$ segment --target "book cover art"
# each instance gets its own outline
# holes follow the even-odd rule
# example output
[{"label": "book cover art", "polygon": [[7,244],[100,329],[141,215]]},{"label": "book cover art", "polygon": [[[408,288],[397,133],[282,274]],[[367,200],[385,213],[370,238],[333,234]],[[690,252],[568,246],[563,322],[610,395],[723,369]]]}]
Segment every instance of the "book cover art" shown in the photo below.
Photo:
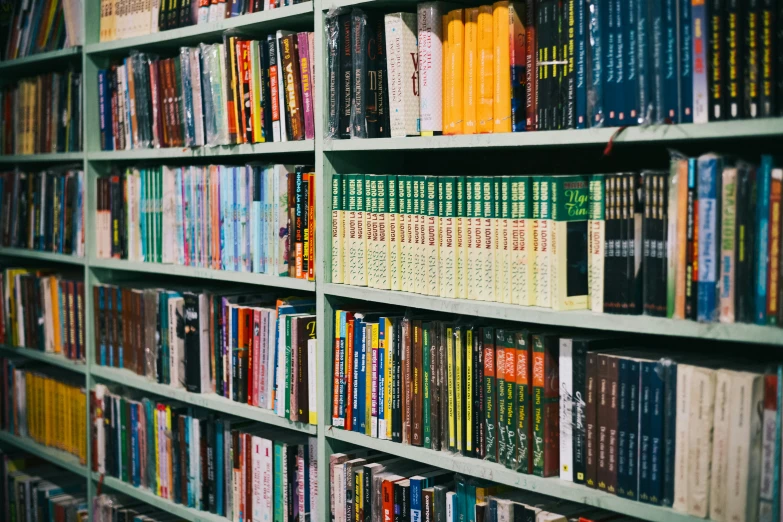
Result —
[{"label": "book cover art", "polygon": [[551,236],[552,254],[551,278],[552,296],[552,308],[556,310],[585,309],[588,305],[588,224],[589,196],[588,179],[584,176],[557,176],[550,181],[552,204],[552,232]]}]

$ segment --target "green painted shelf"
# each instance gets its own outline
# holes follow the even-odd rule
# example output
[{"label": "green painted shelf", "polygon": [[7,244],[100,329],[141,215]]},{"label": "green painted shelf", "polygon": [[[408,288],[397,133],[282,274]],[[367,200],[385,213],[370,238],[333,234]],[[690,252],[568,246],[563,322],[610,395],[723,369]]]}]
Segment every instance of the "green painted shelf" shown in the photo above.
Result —
[{"label": "green painted shelf", "polygon": [[0,74],[9,74],[26,73],[31,69],[36,69],[59,62],[64,61],[76,63],[80,61],[82,48],[78,46],[47,52],[7,61],[0,61]]},{"label": "green painted shelf", "polygon": [[733,324],[709,323],[644,316],[601,314],[588,311],[555,311],[551,309],[490,302],[446,298],[409,293],[330,283],[323,285],[326,295],[421,309],[462,315],[543,325],[655,335],[673,336],[783,346],[783,330],[776,327],[737,323]]},{"label": "green painted shelf", "polygon": [[0,356],[6,357],[13,356],[36,360],[71,371],[82,374],[86,374],[86,364],[82,361],[75,361],[67,358],[62,355],[58,354],[44,352],[35,349],[14,347],[5,345],[0,345]]},{"label": "green painted shelf", "polygon": [[81,257],[64,254],[27,249],[4,247],[0,247],[0,258],[12,258],[36,260],[42,261],[76,265],[85,265],[85,259]]},{"label": "green painted shelf", "polygon": [[128,370],[92,365],[91,370],[91,375],[110,382],[149,392],[153,394],[174,399],[191,405],[243,418],[312,435],[317,434],[317,426],[298,422],[294,422],[277,415],[272,411],[239,403],[212,393],[208,394],[191,393],[183,389],[153,382]]},{"label": "green painted shelf", "polygon": [[142,49],[170,48],[220,39],[225,31],[229,31],[235,34],[250,35],[282,28],[284,26],[313,26],[313,2],[309,1],[294,5],[240,16],[200,25],[196,25],[134,37],[106,42],[90,44],[85,47],[86,54],[94,56],[99,55],[116,55],[125,53],[133,49],[144,50]]},{"label": "green painted shelf", "polygon": [[[323,149],[327,152],[342,152],[447,149],[551,147],[559,147],[579,145],[596,145],[605,146],[614,134],[618,132],[618,128],[597,128],[597,129],[552,131],[448,136],[365,139],[325,140]],[[617,145],[628,143],[660,143],[716,139],[733,139],[745,137],[770,137],[783,136],[783,117],[765,119],[717,122],[702,124],[660,125],[629,127],[618,133],[614,140]]]},{"label": "green painted shelf", "polygon": [[93,472],[92,479],[100,484],[101,480],[106,487],[119,493],[125,494],[129,496],[172,514],[180,518],[189,522],[229,522],[227,518],[210,513],[190,508],[158,496],[146,489],[135,487],[116,478]]},{"label": "green painted shelf", "polygon": [[28,438],[24,438],[16,436],[5,431],[0,431],[0,443],[5,443],[44,459],[67,470],[87,478],[89,474],[86,466],[80,463],[78,458],[66,452],[39,444]]},{"label": "green painted shelf", "polygon": [[15,155],[0,155],[0,164],[49,164],[58,163],[81,162],[84,157],[83,152],[67,152],[65,153],[45,153],[37,154]]},{"label": "green painted shelf", "polygon": [[273,287],[293,290],[315,292],[315,283],[297,278],[273,276],[262,274],[209,269],[170,264],[166,264],[135,262],[115,259],[106,259],[92,258],[89,263],[90,268],[98,268],[133,272],[158,274],[227,282]]},{"label": "green painted shelf", "polygon": [[636,517],[652,522],[694,522],[705,520],[677,512],[669,508],[647,504],[623,498],[554,477],[544,478],[517,472],[498,464],[446,452],[417,447],[373,438],[366,435],[337,428],[327,428],[325,435],[327,438],[387,453],[472,477],[493,481],[505,485],[562,499],[581,503]]},{"label": "green painted shelf", "polygon": [[157,148],[111,151],[88,152],[87,156],[90,161],[130,161],[199,159],[204,158],[226,158],[231,156],[250,155],[312,153],[315,149],[313,140],[306,141],[276,142],[228,146],[185,148]]}]

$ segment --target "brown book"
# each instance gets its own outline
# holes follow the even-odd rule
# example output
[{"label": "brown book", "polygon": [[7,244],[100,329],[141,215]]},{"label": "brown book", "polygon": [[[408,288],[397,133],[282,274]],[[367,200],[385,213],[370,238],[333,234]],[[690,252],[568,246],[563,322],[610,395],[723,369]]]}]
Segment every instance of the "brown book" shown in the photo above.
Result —
[{"label": "brown book", "polygon": [[402,432],[402,444],[410,444],[412,440],[411,428],[412,416],[412,397],[411,382],[413,355],[412,344],[411,319],[405,316],[402,321],[402,394],[403,398],[402,407],[402,417],[403,421]]},{"label": "brown book", "polygon": [[[245,434],[245,444],[243,453],[244,463],[245,497],[244,501],[245,513],[252,512],[253,500],[253,485],[252,438],[251,434]],[[211,488],[216,488],[216,484],[212,482]],[[246,516],[246,520],[250,517]]]},{"label": "brown book", "polygon": [[227,73],[226,81],[230,82],[227,90],[228,96],[226,102],[226,108],[228,112],[228,125],[229,141],[233,144],[238,143],[238,124],[239,118],[237,112],[237,106],[238,100],[237,87],[235,37],[224,36],[224,45],[226,58],[226,62],[223,71]]},{"label": "brown book", "polygon": [[616,495],[617,483],[618,441],[618,411],[619,389],[619,360],[615,357],[607,356],[608,360],[608,400],[606,421],[608,436],[606,478],[606,491]]},{"label": "brown book", "polygon": [[112,360],[114,366],[119,367],[119,338],[117,312],[118,293],[120,292],[120,288],[113,286],[107,288],[108,291],[105,297],[107,306],[107,311],[111,310],[107,318],[108,336],[112,351]]},{"label": "brown book", "polygon": [[606,491],[609,483],[609,448],[610,442],[609,425],[611,413],[611,402],[610,359],[606,354],[597,354],[597,381],[598,387],[597,391],[596,412],[597,464],[597,488]]},{"label": "brown book", "polygon": [[146,376],[145,369],[144,359],[145,353],[144,330],[145,311],[143,291],[139,290],[134,290],[135,298],[135,352],[134,356],[135,366],[135,372],[139,375]]},{"label": "brown book", "polygon": [[290,124],[290,135],[292,141],[304,140],[304,121],[303,117],[300,74],[299,66],[298,41],[297,34],[290,34],[283,37],[282,43],[283,74],[285,91],[286,109],[288,113]]},{"label": "brown book", "polygon": [[598,363],[597,359],[598,355],[594,352],[588,352],[586,355],[586,400],[585,415],[586,437],[586,458],[585,483],[588,487],[597,488],[597,450],[598,446],[597,441],[597,425],[598,373]]},{"label": "brown book", "polygon": [[163,69],[163,76],[165,84],[166,110],[166,116],[168,128],[168,140],[167,147],[173,147],[180,146],[179,130],[176,121],[176,114],[177,110],[176,103],[176,91],[174,79],[174,74],[173,59],[169,58],[161,62]]},{"label": "brown book", "polygon": [[780,287],[780,269],[781,231],[781,208],[783,196],[783,180],[772,174],[770,183],[769,222],[769,234],[768,238],[769,262],[767,290],[767,316],[769,324],[774,325],[778,323],[778,310]]},{"label": "brown book", "polygon": [[298,407],[298,421],[308,423],[310,406],[309,401],[309,381],[308,376],[309,364],[308,343],[310,339],[315,339],[316,315],[302,316],[298,322],[297,345],[297,351],[299,352],[297,377],[298,399],[297,403]]},{"label": "brown book", "polygon": [[411,384],[412,388],[411,393],[412,398],[411,409],[411,444],[417,446],[423,446],[423,426],[422,422],[423,408],[423,360],[422,323],[419,319],[412,321],[412,340],[411,344],[412,350]]}]

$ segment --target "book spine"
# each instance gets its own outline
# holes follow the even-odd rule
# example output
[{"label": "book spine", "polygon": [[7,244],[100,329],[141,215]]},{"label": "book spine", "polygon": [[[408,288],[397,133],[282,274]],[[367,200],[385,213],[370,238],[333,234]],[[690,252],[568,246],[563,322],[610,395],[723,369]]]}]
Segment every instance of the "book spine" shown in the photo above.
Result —
[{"label": "book spine", "polygon": [[425,2],[417,6],[418,24],[419,81],[420,91],[420,126],[422,135],[429,136],[442,131],[442,37],[443,33],[442,20],[443,9],[441,4],[437,2]]},{"label": "book spine", "polygon": [[767,316],[768,324],[773,325],[778,324],[780,284],[781,221],[781,200],[783,196],[783,170],[775,168],[771,171],[769,209],[769,233],[768,250],[769,254],[767,292]]},{"label": "book spine", "polygon": [[718,183],[720,172],[720,160],[714,156],[709,155],[699,158],[698,167],[698,262],[697,313],[698,320],[702,322],[714,322],[717,318],[717,295],[716,290],[718,267],[719,230],[717,222],[719,210]]},{"label": "book spine", "polygon": [[737,205],[737,168],[724,168],[722,175],[721,228],[720,284],[719,288],[720,303],[719,321],[723,323],[735,323],[735,306],[736,264],[735,255],[737,244],[735,237],[737,221],[736,217]]},{"label": "book spine", "polygon": [[769,247],[769,221],[770,199],[772,179],[772,158],[768,156],[762,156],[761,166],[757,172],[757,181],[755,237],[754,256],[755,260],[754,275],[755,294],[754,319],[755,324],[767,324],[768,265]]},{"label": "book spine", "polygon": [[574,482],[573,455],[573,431],[575,427],[572,421],[574,402],[573,361],[573,338],[561,338],[559,352],[559,369],[561,397],[560,402],[560,471],[559,476],[561,480]]},{"label": "book spine", "polygon": [[749,118],[756,118],[761,116],[759,104],[760,100],[761,58],[761,34],[762,30],[761,19],[761,6],[762,0],[749,0],[745,9],[744,32],[744,56],[743,60],[744,72],[743,92],[744,96],[744,117]]},{"label": "book spine", "polygon": [[707,49],[708,20],[705,0],[692,0],[693,53],[693,123],[706,123],[709,119],[709,101]]},{"label": "book spine", "polygon": [[725,83],[724,70],[725,50],[724,46],[726,39],[724,20],[723,0],[710,0],[708,12],[707,60],[708,64],[709,100],[709,121],[716,121],[725,119]]},{"label": "book spine", "polygon": [[744,43],[745,21],[743,16],[746,4],[740,0],[725,0],[726,4],[725,20],[726,28],[726,40],[725,44],[726,54],[725,68],[726,88],[726,118],[731,119],[738,119],[743,118],[745,113],[743,88],[744,82]]}]

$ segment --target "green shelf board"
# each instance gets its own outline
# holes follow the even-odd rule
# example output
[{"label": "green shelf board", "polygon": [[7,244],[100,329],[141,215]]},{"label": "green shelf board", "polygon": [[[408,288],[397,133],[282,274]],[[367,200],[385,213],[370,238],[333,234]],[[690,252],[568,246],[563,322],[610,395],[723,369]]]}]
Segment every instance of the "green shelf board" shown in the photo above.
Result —
[{"label": "green shelf board", "polygon": [[4,61],[0,61],[0,74],[17,73],[18,70],[36,67],[36,70],[39,66],[46,65],[63,60],[70,60],[77,61],[81,56],[81,46],[76,46],[48,52],[36,54],[12,60]]},{"label": "green shelf board", "polygon": [[373,438],[366,435],[337,428],[328,428],[325,434],[327,438],[379,451],[472,477],[483,479],[525,490],[633,516],[649,522],[693,522],[704,519],[677,512],[669,508],[647,504],[623,498],[560,479],[556,477],[544,478],[517,472],[499,464],[455,454],[402,444],[390,441]]},{"label": "green shelf board", "polygon": [[[586,146],[595,145],[605,146],[619,128],[597,128],[593,129],[490,134],[420,137],[334,140],[324,140],[324,152],[341,152],[410,150],[536,147],[580,145]],[[660,125],[629,127],[615,136],[614,143],[618,145],[629,143],[673,142],[714,139],[732,139],[748,137],[768,137],[783,136],[783,117],[762,119],[704,123],[700,124]]]},{"label": "green shelf board", "polygon": [[732,324],[698,322],[657,317],[603,314],[586,311],[556,311],[545,308],[448,298],[330,283],[324,285],[325,294],[338,297],[384,303],[434,311],[506,321],[514,321],[542,325],[590,329],[639,334],[658,335],[783,346],[783,329],[777,327],[738,323]]},{"label": "green shelf board", "polygon": [[135,49],[148,49],[152,48],[175,47],[182,45],[190,45],[208,40],[213,40],[227,31],[239,35],[248,35],[264,31],[276,30],[285,25],[295,24],[312,27],[313,23],[313,2],[309,1],[289,6],[229,18],[206,24],[196,25],[134,37],[99,43],[90,44],[85,46],[85,52],[89,55],[120,54]]},{"label": "green shelf board", "polygon": [[116,478],[104,475],[102,479],[100,473],[92,472],[92,479],[96,482],[102,482],[108,488],[115,491],[129,496],[172,514],[180,518],[189,522],[230,522],[227,518],[210,513],[187,507],[169,500],[159,497],[146,489],[135,487]]},{"label": "green shelf board", "polygon": [[31,438],[23,438],[0,430],[0,442],[8,444],[37,456],[76,474],[87,478],[89,477],[87,467],[79,462],[78,458],[66,452],[53,448],[48,447],[33,441]]},{"label": "green shelf board", "polygon": [[84,157],[83,152],[67,152],[65,153],[47,153],[16,155],[0,155],[0,164],[30,164],[53,163],[62,163],[82,161]]},{"label": "green shelf board", "polygon": [[153,382],[128,370],[92,365],[90,374],[94,377],[140,390],[149,392],[156,395],[163,396],[191,405],[254,421],[311,435],[316,435],[318,426],[298,422],[294,422],[279,416],[269,410],[264,409],[239,403],[212,393],[208,394],[191,393],[183,389]]},{"label": "green shelf board", "polygon": [[81,257],[63,254],[27,249],[4,247],[0,247],[0,258],[12,257],[22,259],[28,259],[76,265],[85,265],[85,259]]},{"label": "green shelf board", "polygon": [[86,374],[86,364],[82,361],[77,361],[69,359],[62,355],[58,354],[44,352],[35,349],[15,347],[4,345],[0,345],[0,356],[16,356],[39,361],[75,372],[82,374]]},{"label": "green shelf board", "polygon": [[136,262],[114,259],[105,259],[95,258],[90,260],[89,264],[90,268],[100,268],[105,269],[186,277],[217,281],[231,282],[303,291],[315,292],[315,282],[289,277],[280,277],[254,273],[217,270],[184,266],[180,265]]},{"label": "green shelf board", "polygon": [[110,151],[88,152],[87,156],[90,161],[111,161],[184,159],[217,158],[241,155],[281,154],[314,152],[314,140],[303,140],[305,141],[275,142],[229,146],[185,148],[156,148]]}]

